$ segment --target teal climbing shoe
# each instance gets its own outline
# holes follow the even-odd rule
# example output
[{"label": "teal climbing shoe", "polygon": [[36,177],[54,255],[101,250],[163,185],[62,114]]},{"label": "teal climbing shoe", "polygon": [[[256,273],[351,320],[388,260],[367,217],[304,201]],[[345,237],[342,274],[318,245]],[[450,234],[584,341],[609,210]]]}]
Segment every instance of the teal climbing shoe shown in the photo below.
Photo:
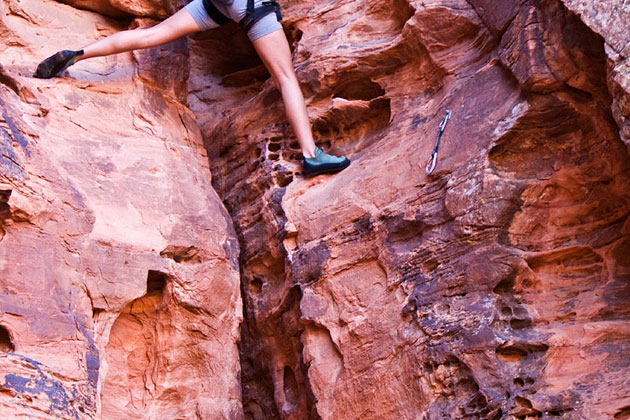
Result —
[{"label": "teal climbing shoe", "polygon": [[76,51],[68,50],[62,50],[49,57],[40,63],[37,68],[35,73],[35,77],[44,79],[48,79],[53,77],[69,67],[76,62],[77,57],[84,54],[83,50]]},{"label": "teal climbing shoe", "polygon": [[303,168],[304,175],[308,177],[326,173],[334,173],[344,169],[350,165],[351,161],[345,157],[339,157],[330,155],[325,153],[323,148],[315,148],[315,157],[311,158],[303,158]]}]

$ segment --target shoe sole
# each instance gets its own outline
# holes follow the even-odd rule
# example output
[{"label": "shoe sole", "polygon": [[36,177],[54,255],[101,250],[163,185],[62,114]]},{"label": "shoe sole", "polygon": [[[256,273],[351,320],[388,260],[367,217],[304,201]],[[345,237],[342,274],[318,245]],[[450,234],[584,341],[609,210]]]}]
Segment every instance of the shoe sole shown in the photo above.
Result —
[{"label": "shoe sole", "polygon": [[335,168],[330,169],[326,169],[314,172],[310,172],[310,173],[303,172],[305,177],[308,178],[324,174],[330,174],[337,173],[345,169],[349,166],[350,166],[351,162],[349,159],[346,165],[345,163],[343,166]]}]

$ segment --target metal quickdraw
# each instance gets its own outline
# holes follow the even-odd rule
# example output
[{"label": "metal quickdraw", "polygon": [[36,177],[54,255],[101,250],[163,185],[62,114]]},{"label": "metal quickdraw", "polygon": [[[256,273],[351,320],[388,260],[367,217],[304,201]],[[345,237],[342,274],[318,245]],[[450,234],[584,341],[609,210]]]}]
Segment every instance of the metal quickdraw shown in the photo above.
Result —
[{"label": "metal quickdraw", "polygon": [[426,174],[431,174],[435,168],[437,162],[438,150],[441,138],[445,128],[451,116],[451,110],[446,110],[446,114],[445,116],[439,125],[438,129],[438,133],[435,147],[431,156],[427,162],[425,169]]}]

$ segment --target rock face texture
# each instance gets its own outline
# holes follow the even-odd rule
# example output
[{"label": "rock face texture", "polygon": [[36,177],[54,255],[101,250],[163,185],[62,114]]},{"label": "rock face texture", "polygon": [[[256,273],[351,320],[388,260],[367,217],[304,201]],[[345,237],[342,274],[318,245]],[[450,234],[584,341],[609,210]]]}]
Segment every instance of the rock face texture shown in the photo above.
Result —
[{"label": "rock face texture", "polygon": [[627,1],[617,2],[589,2],[582,0],[564,0],[563,2],[568,9],[579,15],[584,22],[595,32],[605,39],[605,50],[608,57],[607,74],[607,81],[609,89],[613,96],[612,113],[615,120],[621,129],[620,134],[622,140],[630,146],[630,105],[628,97],[630,90],[630,46],[627,23],[630,19],[630,5]]},{"label": "rock face texture", "polygon": [[[239,358],[237,344],[242,316],[238,261],[239,251],[231,219],[213,189],[205,150],[193,114],[179,100],[186,83],[188,54],[185,40],[154,51],[121,55],[79,63],[60,78],[41,80],[31,77],[38,62],[63,46],[77,46],[124,28],[119,22],[56,2],[27,0],[0,2],[2,58],[0,73],[1,140],[0,177],[0,419],[242,419]],[[146,70],[156,54],[162,70],[170,74],[170,84],[161,84],[157,73]]]},{"label": "rock face texture", "polygon": [[[605,419],[630,417],[630,379],[627,352],[630,341],[630,162],[627,146],[628,89],[625,50],[630,40],[626,22],[627,5],[616,2],[439,0],[431,1],[366,1],[284,2],[286,31],[292,43],[295,63],[319,143],[354,160],[352,166],[338,175],[305,180],[300,174],[299,149],[284,119],[278,93],[235,26],[192,37],[189,105],[198,116],[208,150],[215,186],[233,217],[240,242],[245,314],[241,347],[243,401],[246,419],[529,419],[540,418]],[[446,108],[454,113],[443,137],[436,171],[429,177],[423,172]]]},{"label": "rock face texture", "polygon": [[[5,50],[0,71],[2,115],[0,287],[0,413],[3,418],[160,419],[630,419],[630,73],[628,69],[630,4],[624,1],[544,0],[351,0],[305,1],[282,0],[286,30],[318,144],[354,160],[349,168],[336,175],[306,179],[300,174],[300,149],[285,118],[279,94],[242,30],[233,24],[152,50],[80,62],[61,78],[44,81],[30,77],[38,61],[63,45],[79,45],[121,29],[151,25],[182,5],[178,1],[84,0],[51,1],[3,0],[1,36]],[[442,139],[436,170],[429,176],[423,171],[436,141],[437,127],[447,109],[453,112]]]}]

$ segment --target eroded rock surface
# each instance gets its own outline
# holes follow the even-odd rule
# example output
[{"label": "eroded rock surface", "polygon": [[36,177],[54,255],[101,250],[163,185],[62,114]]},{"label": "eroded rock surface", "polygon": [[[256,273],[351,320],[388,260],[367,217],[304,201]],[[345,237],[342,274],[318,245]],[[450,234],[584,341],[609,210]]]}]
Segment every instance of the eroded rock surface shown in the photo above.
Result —
[{"label": "eroded rock surface", "polygon": [[[193,113],[181,102],[186,96],[179,87],[186,86],[188,53],[185,40],[158,49],[85,61],[74,66],[60,78],[42,80],[31,77],[38,62],[62,47],[76,47],[129,26],[129,21],[118,21],[52,1],[11,0],[0,3],[2,55],[0,74],[1,137],[0,222],[0,417],[39,419],[242,419],[242,412],[237,342],[241,317],[237,242],[230,217],[213,189],[205,151]],[[160,74],[147,69],[152,56],[158,56],[162,72],[170,74],[170,84],[161,83]],[[152,22],[134,21],[131,27]]]},{"label": "eroded rock surface", "polygon": [[[426,1],[285,1],[285,29],[292,43],[294,59],[319,143],[354,160],[349,168],[338,175],[307,179],[301,177],[299,147],[285,121],[278,93],[235,26],[192,37],[189,105],[200,119],[216,187],[228,206],[239,236],[246,313],[241,348],[244,411],[249,419],[523,419],[546,418],[596,419],[625,418],[630,414],[629,373],[630,317],[630,165],[626,129],[628,94],[625,52],[629,39],[625,2],[440,0]],[[447,108],[454,113],[442,140],[436,171],[429,177],[423,170],[434,145],[437,127]]]},{"label": "eroded rock surface", "polygon": [[[0,415],[35,418],[426,419],[622,419],[630,417],[630,163],[627,2],[567,0],[378,0],[282,1],[287,33],[318,143],[354,161],[342,174],[303,179],[299,146],[287,124],[279,94],[243,32],[233,24],[156,49],[81,62],[60,79],[45,81],[30,78],[36,63],[62,45],[79,45],[117,30],[155,24],[182,4],[178,1],[66,0],[64,5],[54,1],[3,0],[1,38],[6,48],[0,71],[2,127],[0,343]],[[435,173],[426,176],[424,169],[446,108],[453,113],[443,137]],[[240,330],[239,270],[246,317]]]},{"label": "eroded rock surface", "polygon": [[608,1],[604,2],[577,0],[562,0],[566,7],[575,13],[595,32],[604,37],[606,53],[608,57],[608,69],[607,80],[609,88],[613,95],[612,114],[620,128],[621,139],[630,146],[630,103],[629,99],[630,89],[630,40],[627,23],[630,19],[630,4],[626,1]]}]

